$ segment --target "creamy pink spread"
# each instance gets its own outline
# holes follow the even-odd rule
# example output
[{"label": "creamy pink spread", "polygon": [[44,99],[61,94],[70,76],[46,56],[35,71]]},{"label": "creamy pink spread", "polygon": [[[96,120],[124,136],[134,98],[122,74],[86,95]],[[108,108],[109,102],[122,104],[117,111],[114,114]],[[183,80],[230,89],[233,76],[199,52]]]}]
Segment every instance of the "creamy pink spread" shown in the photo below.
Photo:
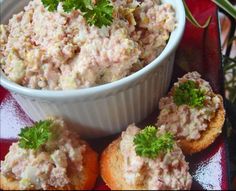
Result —
[{"label": "creamy pink spread", "polygon": [[49,141],[44,147],[44,149],[37,151],[30,149],[23,149],[19,147],[18,142],[12,144],[9,150],[9,153],[5,156],[5,160],[1,162],[1,174],[6,177],[17,180],[21,183],[19,183],[21,189],[26,189],[30,188],[47,190],[48,187],[56,187],[54,188],[62,187],[70,183],[67,170],[68,166],[72,163],[76,166],[78,174],[82,173],[83,167],[83,154],[86,148],[85,144],[81,141],[78,136],[68,130],[63,121],[59,119],[55,119],[53,123],[53,128],[55,128],[56,132],[57,139]]},{"label": "creamy pink spread", "polygon": [[160,113],[158,117],[157,126],[161,126],[160,131],[170,131],[175,135],[177,139],[183,138],[189,140],[196,140],[200,138],[201,132],[207,129],[209,121],[214,117],[218,109],[219,109],[221,100],[219,96],[214,94],[211,87],[208,82],[202,79],[200,74],[196,72],[191,72],[193,73],[188,73],[181,78],[179,78],[177,83],[174,84],[174,88],[180,84],[189,80],[195,81],[198,84],[199,88],[205,91],[205,97],[204,106],[201,108],[194,108],[187,105],[186,104],[178,106],[174,103],[172,94],[170,94],[166,97],[162,98],[159,103]]},{"label": "creamy pink spread", "polygon": [[94,26],[89,26],[86,21],[78,10],[68,13],[64,12],[60,3],[56,12],[50,12],[45,9],[40,0],[31,0],[21,13],[13,16],[8,25],[0,25],[0,54],[1,68],[9,79],[24,86],[36,89],[49,89],[53,90],[68,89],[74,89],[94,86],[118,80],[142,68],[160,54],[164,48],[171,32],[173,31],[176,25],[175,12],[171,5],[167,3],[163,3],[159,0],[145,0],[141,1],[135,0],[119,0],[111,1],[114,7],[114,18],[111,26],[99,28]]},{"label": "creamy pink spread", "polygon": [[127,183],[135,186],[140,185],[147,190],[172,190],[170,189],[179,190],[183,190],[190,189],[192,182],[192,178],[189,172],[189,167],[181,150],[175,143],[173,149],[173,150],[165,154],[160,155],[155,159],[151,159],[138,156],[135,151],[135,146],[133,142],[134,136],[141,130],[133,124],[129,125],[126,131],[122,133],[122,139],[120,143],[120,149],[124,159],[123,172],[124,178]]}]

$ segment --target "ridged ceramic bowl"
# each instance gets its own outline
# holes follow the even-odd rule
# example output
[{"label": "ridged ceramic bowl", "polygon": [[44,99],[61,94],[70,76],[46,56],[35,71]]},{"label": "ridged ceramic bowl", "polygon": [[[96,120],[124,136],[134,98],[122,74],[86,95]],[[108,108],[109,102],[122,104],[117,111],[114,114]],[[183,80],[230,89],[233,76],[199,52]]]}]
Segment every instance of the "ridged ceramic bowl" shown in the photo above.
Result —
[{"label": "ridged ceramic bowl", "polygon": [[[59,116],[65,119],[84,137],[92,138],[105,136],[117,133],[125,129],[128,124],[135,122],[139,122],[151,113],[157,106],[160,97],[166,93],[171,79],[175,54],[176,49],[181,39],[185,25],[185,11],[181,0],[166,0],[163,2],[168,2],[172,4],[176,11],[177,27],[171,34],[167,45],[161,54],[147,66],[135,73],[118,81],[94,87],[84,89],[55,91],[49,90],[37,90],[24,87],[8,80],[1,71],[1,85],[10,91],[13,96],[25,112],[34,120],[39,120],[44,119],[48,116]],[[28,2],[27,0],[0,0],[1,14],[1,23],[7,23],[13,14],[21,11]]]}]

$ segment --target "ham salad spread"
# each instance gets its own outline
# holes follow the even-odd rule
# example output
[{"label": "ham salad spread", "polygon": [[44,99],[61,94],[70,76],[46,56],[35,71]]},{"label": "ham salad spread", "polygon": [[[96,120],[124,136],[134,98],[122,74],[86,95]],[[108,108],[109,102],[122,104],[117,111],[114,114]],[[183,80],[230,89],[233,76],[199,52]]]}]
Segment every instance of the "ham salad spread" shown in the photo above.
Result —
[{"label": "ham salad spread", "polygon": [[211,120],[215,115],[220,106],[221,99],[218,95],[214,94],[210,85],[208,82],[202,79],[200,74],[196,72],[191,72],[193,73],[188,73],[181,78],[179,78],[178,82],[174,84],[173,91],[181,84],[189,80],[197,84],[198,88],[204,93],[204,100],[202,108],[196,107],[192,107],[188,105],[184,104],[178,106],[174,103],[173,92],[170,93],[167,97],[161,98],[160,103],[159,101],[160,114],[158,118],[157,125],[160,126],[160,131],[169,131],[174,134],[177,139],[196,140],[201,137],[201,132],[207,129],[208,125]]},{"label": "ham salad spread", "polygon": [[175,143],[172,150],[153,159],[138,156],[136,153],[135,148],[133,141],[135,135],[139,133],[141,129],[138,128],[134,125],[130,125],[125,132],[122,133],[122,139],[120,143],[120,149],[124,159],[123,173],[125,180],[128,184],[135,185],[142,185],[148,190],[169,190],[173,189],[177,190],[181,189],[182,190],[190,189],[192,182],[192,178],[189,172],[189,167],[181,150]]},{"label": "ham salad spread", "polygon": [[110,1],[114,8],[113,15],[113,23],[109,26],[98,27],[88,25],[86,21],[79,10],[74,10],[68,13],[64,11],[60,2],[56,11],[50,12],[45,8],[40,0],[31,0],[21,13],[13,16],[10,20],[8,25],[0,25],[0,57],[1,67],[7,78],[23,86],[35,89],[59,90],[84,88],[115,81],[129,75],[142,68],[149,63],[159,55],[165,47],[171,33],[176,27],[175,11],[169,3],[163,3],[159,0],[116,0]]},{"label": "ham salad spread", "polygon": [[77,174],[80,175],[83,173],[83,154],[86,149],[86,145],[80,140],[78,136],[68,130],[67,129],[63,121],[59,119],[53,121],[52,129],[53,127],[53,133],[56,137],[48,142],[39,150],[28,149],[24,149],[19,146],[19,142],[13,143],[9,150],[9,153],[5,156],[5,160],[1,162],[1,174],[10,179],[19,181],[20,188],[23,190],[26,189],[41,189],[46,190],[51,187],[61,188],[70,183],[67,170],[72,166],[77,169]]}]

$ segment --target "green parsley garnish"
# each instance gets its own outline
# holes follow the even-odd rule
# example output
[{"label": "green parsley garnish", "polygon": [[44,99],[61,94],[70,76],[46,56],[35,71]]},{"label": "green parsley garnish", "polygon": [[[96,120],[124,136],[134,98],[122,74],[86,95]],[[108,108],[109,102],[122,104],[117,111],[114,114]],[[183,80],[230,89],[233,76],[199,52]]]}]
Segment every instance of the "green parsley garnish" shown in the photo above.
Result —
[{"label": "green parsley garnish", "polygon": [[23,128],[18,136],[19,136],[19,147],[26,149],[33,149],[37,150],[38,149],[44,144],[52,137],[52,133],[50,129],[53,122],[50,120],[44,120],[46,121],[42,121],[36,122],[34,126],[32,127],[27,127]]},{"label": "green parsley garnish", "polygon": [[95,5],[91,0],[42,0],[43,5],[51,12],[57,10],[58,5],[61,1],[64,11],[66,12],[70,12],[74,10],[78,10],[79,9],[82,13],[84,17],[89,25],[94,25],[100,28],[103,26],[106,26],[111,25],[113,18],[112,13],[113,15],[113,7],[110,1],[108,0],[96,0],[96,1]]},{"label": "green parsley garnish", "polygon": [[43,5],[51,12],[57,10],[58,5],[60,1],[61,0],[42,0]]},{"label": "green parsley garnish", "polygon": [[157,128],[156,128],[153,126],[149,126],[142,130],[136,135],[135,136],[133,141],[135,145],[135,150],[137,155],[148,158],[155,159],[159,154],[168,152],[172,150],[174,143],[174,139],[173,135],[168,132],[164,134],[157,137]]},{"label": "green parsley garnish", "polygon": [[175,104],[179,106],[184,104],[188,105],[192,107],[196,107],[200,108],[204,106],[205,97],[205,93],[203,90],[199,89],[196,83],[197,82],[191,81],[193,80],[189,80],[185,82],[180,84],[179,87],[175,88],[173,96],[174,102]]}]

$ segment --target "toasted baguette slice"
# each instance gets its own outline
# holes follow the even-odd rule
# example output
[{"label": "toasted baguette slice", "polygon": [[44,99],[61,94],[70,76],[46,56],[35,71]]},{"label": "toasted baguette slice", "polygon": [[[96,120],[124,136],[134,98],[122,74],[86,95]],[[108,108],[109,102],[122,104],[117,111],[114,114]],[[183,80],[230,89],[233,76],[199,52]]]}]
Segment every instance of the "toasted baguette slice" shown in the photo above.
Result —
[{"label": "toasted baguette slice", "polygon": [[[71,184],[67,185],[66,186],[61,188],[57,187],[58,188],[51,187],[46,190],[91,190],[94,186],[95,185],[98,174],[98,157],[96,152],[92,150],[91,146],[86,145],[86,150],[84,153],[84,160],[83,158],[84,167],[82,172],[82,176],[77,174],[76,169],[73,165],[74,164],[69,164],[68,174],[70,181],[71,179]],[[0,188],[4,190],[20,190],[19,181],[13,180],[11,180],[7,178],[1,174],[0,181]],[[33,187],[32,189],[28,189],[31,190],[35,190]]]},{"label": "toasted baguette slice", "polygon": [[101,156],[100,163],[100,167],[101,177],[102,177],[104,181],[111,190],[142,190],[146,188],[140,187],[135,187],[131,185],[128,184],[125,180],[122,173],[122,167],[124,159],[120,151],[119,145],[120,145],[121,138],[118,138],[118,139],[112,142],[103,152]]},{"label": "toasted baguette slice", "polygon": [[184,139],[180,139],[179,144],[179,145],[183,151],[184,154],[186,154],[190,155],[201,151],[205,149],[213,143],[218,136],[222,131],[222,128],[224,124],[225,118],[225,112],[223,104],[223,98],[219,95],[217,95],[221,100],[220,106],[216,113],[214,117],[209,123],[207,129],[201,133],[201,135],[200,139],[196,140],[189,141]]}]

